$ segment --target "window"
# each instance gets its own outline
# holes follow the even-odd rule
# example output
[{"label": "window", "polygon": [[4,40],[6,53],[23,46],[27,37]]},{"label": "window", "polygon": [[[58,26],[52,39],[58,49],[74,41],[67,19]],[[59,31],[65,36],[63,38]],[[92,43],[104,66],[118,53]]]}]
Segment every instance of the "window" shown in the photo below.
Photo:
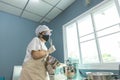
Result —
[{"label": "window", "polygon": [[70,25],[66,28],[66,30],[67,44],[67,50],[69,54],[68,53],[68,57],[77,58],[79,59],[79,55],[80,57],[79,52],[79,47],[78,43],[77,34],[76,24],[74,23]]},{"label": "window", "polygon": [[81,62],[86,64],[87,63],[99,63],[98,53],[97,50],[95,42],[94,33],[92,22],[91,17],[90,15],[87,16],[79,20],[78,20],[77,24],[78,22],[78,29],[79,33],[80,43],[79,41],[81,48],[81,53],[82,61],[84,62]]},{"label": "window", "polygon": [[102,37],[98,39],[99,41],[101,51],[103,62],[106,63],[120,62],[120,55],[119,57],[120,49],[120,31],[119,33],[113,34],[103,37]]},{"label": "window", "polygon": [[100,30],[115,24],[120,22],[120,18],[116,7],[115,4],[116,3],[110,2],[108,3],[106,3],[104,8],[104,6],[95,12],[94,11],[93,16],[95,23],[94,21],[96,29],[96,30]]},{"label": "window", "polygon": [[120,27],[119,25],[120,19],[117,9],[115,5],[115,2],[114,4],[111,0],[111,2],[109,2],[106,4],[104,5],[107,7],[104,7],[93,13],[94,22],[96,29],[97,37],[99,45],[100,50],[101,52],[103,63],[119,62],[120,62],[120,57],[118,57],[119,53],[120,53],[119,49],[120,49],[119,45],[120,37]]},{"label": "window", "polygon": [[[100,6],[98,6],[89,11],[78,17],[72,21],[68,23],[63,26],[64,42],[65,43],[64,45],[65,53],[67,53],[67,55],[65,55],[65,59],[69,57],[76,58],[78,58],[80,62],[81,66],[84,65],[90,65],[88,64],[97,65],[95,64],[100,65],[108,64],[112,66],[110,64],[114,64],[118,65],[119,62],[120,64],[120,56],[118,56],[120,52],[120,14],[118,10],[120,7],[120,6],[116,6],[115,0],[111,0],[107,1],[102,1],[104,2],[100,3]],[[117,2],[119,1],[120,3],[120,0],[116,0]],[[112,67],[108,67],[111,69],[112,69]],[[105,67],[104,65],[103,69]]]}]

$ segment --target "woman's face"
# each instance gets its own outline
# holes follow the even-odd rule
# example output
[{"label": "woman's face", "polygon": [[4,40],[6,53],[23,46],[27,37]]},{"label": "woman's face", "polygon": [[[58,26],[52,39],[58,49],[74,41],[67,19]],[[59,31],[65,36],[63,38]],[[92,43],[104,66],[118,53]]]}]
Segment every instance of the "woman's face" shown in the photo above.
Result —
[{"label": "woman's face", "polygon": [[39,38],[46,42],[47,41],[48,41],[51,34],[50,31],[44,31],[41,33],[40,34]]}]

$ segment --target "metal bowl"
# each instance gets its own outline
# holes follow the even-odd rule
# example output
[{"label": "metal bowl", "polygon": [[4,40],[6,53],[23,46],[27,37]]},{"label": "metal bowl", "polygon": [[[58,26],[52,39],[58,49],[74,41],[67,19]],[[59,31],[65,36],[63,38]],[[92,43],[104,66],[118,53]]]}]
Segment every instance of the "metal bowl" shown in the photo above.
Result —
[{"label": "metal bowl", "polygon": [[88,76],[88,80],[113,80],[113,76],[112,78],[113,73],[111,72],[91,72],[93,73],[89,73]]}]

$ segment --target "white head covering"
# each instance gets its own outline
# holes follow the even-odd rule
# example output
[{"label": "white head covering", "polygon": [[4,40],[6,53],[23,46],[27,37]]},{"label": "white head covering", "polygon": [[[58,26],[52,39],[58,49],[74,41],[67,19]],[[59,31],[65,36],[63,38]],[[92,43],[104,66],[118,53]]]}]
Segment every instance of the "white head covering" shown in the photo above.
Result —
[{"label": "white head covering", "polygon": [[48,31],[50,33],[47,34],[51,35],[50,31],[51,32],[53,30],[49,29],[49,27],[45,25],[40,25],[36,28],[35,32],[37,37],[39,34],[40,33],[44,31]]}]

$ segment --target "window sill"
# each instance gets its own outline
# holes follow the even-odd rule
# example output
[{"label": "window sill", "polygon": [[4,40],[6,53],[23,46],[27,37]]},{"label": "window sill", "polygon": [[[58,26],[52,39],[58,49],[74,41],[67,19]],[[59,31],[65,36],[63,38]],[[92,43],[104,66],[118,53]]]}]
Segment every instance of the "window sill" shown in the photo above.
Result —
[{"label": "window sill", "polygon": [[105,64],[87,64],[79,65],[79,69],[91,69],[104,70],[119,70],[119,67],[120,63],[107,63]]}]

